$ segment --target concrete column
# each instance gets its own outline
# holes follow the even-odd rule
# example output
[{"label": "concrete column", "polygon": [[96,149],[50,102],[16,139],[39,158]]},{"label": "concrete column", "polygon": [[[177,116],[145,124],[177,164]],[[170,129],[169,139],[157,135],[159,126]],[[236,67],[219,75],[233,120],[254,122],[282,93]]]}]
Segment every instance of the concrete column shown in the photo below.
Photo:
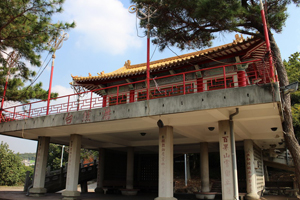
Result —
[{"label": "concrete column", "polygon": [[62,193],[63,199],[76,199],[80,196],[80,192],[77,191],[78,182],[79,174],[80,154],[81,144],[81,135],[73,134],[72,134],[70,138],[69,151],[68,166],[67,171],[66,190]]},{"label": "concrete column", "polygon": [[102,148],[100,148],[99,151],[98,165],[97,172],[97,188],[95,188],[95,192],[98,193],[104,193],[103,188],[104,172],[104,166],[105,150]]},{"label": "concrete column", "polygon": [[254,166],[254,156],[253,141],[251,140],[244,140],[245,161],[246,163],[246,174],[247,188],[247,192],[246,199],[259,199],[259,197],[257,189],[256,178],[256,174]]},{"label": "concrete column", "polygon": [[209,159],[208,148],[208,144],[207,142],[204,142],[200,143],[200,159],[201,181],[201,191],[204,192],[210,192],[209,175]]},{"label": "concrete column", "polygon": [[237,184],[235,187],[233,173],[234,173],[233,169],[232,156],[231,149],[233,144],[231,143],[230,130],[230,125],[229,120],[225,120],[227,121],[220,121],[218,122],[219,128],[219,142],[220,156],[221,170],[222,190],[222,199],[225,200],[231,200],[238,199],[238,195],[236,198],[234,187],[237,191]]},{"label": "concrete column", "polygon": [[126,189],[133,189],[134,170],[134,148],[132,147],[128,147],[127,150],[127,170],[126,185]]},{"label": "concrete column", "polygon": [[45,189],[44,186],[45,182],[46,170],[48,155],[50,139],[49,137],[39,137],[38,140],[37,153],[36,158],[35,171],[34,175],[33,188],[32,188],[29,190],[30,196],[40,196],[44,195],[47,191],[46,187]]},{"label": "concrete column", "polygon": [[159,128],[159,192],[158,197],[154,199],[156,200],[175,200],[177,199],[173,197],[173,127],[169,126],[164,126],[163,128]]}]

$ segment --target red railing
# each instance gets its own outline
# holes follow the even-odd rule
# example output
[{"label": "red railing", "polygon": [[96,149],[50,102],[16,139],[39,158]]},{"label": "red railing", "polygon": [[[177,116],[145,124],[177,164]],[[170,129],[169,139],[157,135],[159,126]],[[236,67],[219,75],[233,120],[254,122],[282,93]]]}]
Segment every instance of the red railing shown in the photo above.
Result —
[{"label": "red railing", "polygon": [[[188,94],[229,88],[242,87],[249,85],[260,83],[261,84],[270,82],[270,78],[268,74],[269,67],[267,65],[259,70],[253,65],[247,69],[247,72],[243,71],[238,71],[232,66],[234,65],[258,62],[261,60],[259,59],[250,61],[226,65],[191,71],[158,77],[150,79],[150,92],[149,99],[162,98],[179,95],[184,95]],[[81,93],[62,96],[52,99],[49,108],[49,114],[65,113],[75,111],[92,109],[146,100],[147,98],[147,93],[145,80],[122,84],[94,90]],[[3,111],[2,121],[20,120],[21,119],[37,117],[46,115],[47,107],[47,100],[40,101],[25,104],[6,108]],[[122,91],[127,85],[134,85],[138,88],[133,91]],[[99,96],[97,93],[102,90],[108,91],[113,90],[112,94]],[[77,97],[85,94],[85,97],[78,100]]]}]

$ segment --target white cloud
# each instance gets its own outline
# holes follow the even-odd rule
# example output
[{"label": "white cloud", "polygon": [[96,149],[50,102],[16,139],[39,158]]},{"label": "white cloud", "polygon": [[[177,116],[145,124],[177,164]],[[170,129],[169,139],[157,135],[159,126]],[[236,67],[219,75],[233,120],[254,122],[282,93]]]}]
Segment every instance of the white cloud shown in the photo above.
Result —
[{"label": "white cloud", "polygon": [[50,92],[54,92],[59,94],[59,96],[61,96],[73,94],[73,90],[70,88],[65,87],[60,85],[54,85],[56,86],[52,87],[52,91]]},{"label": "white cloud", "polygon": [[70,38],[72,37],[72,33],[78,33],[75,44],[78,48],[91,49],[94,51],[101,51],[108,52],[115,55],[124,53],[128,48],[138,48],[141,46],[141,42],[136,35],[135,23],[136,23],[134,14],[130,14],[120,1],[116,0],[68,0],[64,5],[64,11],[62,15],[65,21],[76,21],[76,28],[70,32]]}]

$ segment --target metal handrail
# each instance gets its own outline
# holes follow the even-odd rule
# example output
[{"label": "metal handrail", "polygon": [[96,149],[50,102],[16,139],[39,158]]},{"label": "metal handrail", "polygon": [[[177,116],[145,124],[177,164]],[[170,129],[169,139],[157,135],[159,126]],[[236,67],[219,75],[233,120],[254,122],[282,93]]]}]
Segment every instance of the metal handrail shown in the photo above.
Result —
[{"label": "metal handrail", "polygon": [[[100,96],[92,95],[92,93],[98,93],[102,90],[106,90],[115,88],[117,92],[106,96],[104,101],[108,101],[111,105],[115,105],[156,98],[160,98],[177,95],[185,95],[190,93],[207,91],[219,89],[223,89],[239,86],[239,80],[234,82],[233,78],[228,79],[228,75],[231,73],[236,73],[236,69],[234,72],[226,72],[226,67],[231,66],[258,62],[262,59],[257,59],[253,60],[229,64],[184,72],[171,75],[166,75],[149,79],[156,84],[157,81],[171,77],[181,76],[182,81],[160,85],[161,89],[156,86],[150,88],[150,95],[147,99],[146,94],[144,99],[143,92],[146,92],[146,88],[138,89],[135,90],[140,97],[130,102],[126,99],[130,97],[129,96],[124,99],[124,95],[127,95],[131,91],[120,92],[120,87],[123,87],[134,84],[145,83],[145,80],[138,81],[116,85],[69,95],[65,95],[53,98],[50,100],[60,100],[66,98],[68,99],[62,103],[47,106],[37,106],[41,103],[47,103],[47,100],[42,100],[25,104],[9,107],[3,110],[7,116],[5,121],[10,121],[47,115],[45,114],[48,109],[50,114],[65,113],[81,110],[88,110],[101,107],[107,107],[106,102],[103,101],[104,95]],[[251,84],[250,79],[254,81],[261,79],[265,83],[271,82],[271,80],[268,76],[268,66],[265,66],[263,70],[259,71],[258,70],[248,71],[245,78],[247,78],[247,85]],[[199,83],[195,77],[191,80],[187,80],[189,74],[193,74],[221,68],[223,72],[210,77],[202,77],[202,81],[206,83]],[[70,100],[71,97],[75,97],[84,94],[90,94],[89,98],[81,100],[81,102],[73,101]],[[29,110],[25,111],[17,111],[17,109],[23,108],[28,106]],[[202,87],[206,84],[207,89]],[[196,90],[200,87],[199,91]]]}]

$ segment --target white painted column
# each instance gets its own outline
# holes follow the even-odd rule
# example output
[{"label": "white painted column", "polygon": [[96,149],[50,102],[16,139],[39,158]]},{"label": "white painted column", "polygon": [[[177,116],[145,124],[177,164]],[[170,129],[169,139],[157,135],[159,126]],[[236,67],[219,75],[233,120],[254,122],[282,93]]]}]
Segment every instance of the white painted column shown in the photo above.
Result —
[{"label": "white painted column", "polygon": [[81,136],[82,135],[72,134],[70,138],[69,151],[68,165],[67,172],[66,189],[62,194],[65,198],[62,199],[77,199],[79,195],[80,197],[80,192],[77,191],[78,182],[79,174],[80,154],[81,144]]},{"label": "white painted column", "polygon": [[247,188],[247,192],[246,199],[259,199],[259,197],[257,189],[256,178],[256,174],[254,164],[254,156],[253,141],[248,139],[249,140],[244,140],[245,161],[246,163],[246,174]]},{"label": "white painted column", "polygon": [[163,128],[159,128],[159,192],[158,197],[154,199],[156,200],[175,200],[177,199],[173,197],[173,127],[169,126],[164,126]]},{"label": "white painted column", "polygon": [[127,150],[127,170],[126,185],[126,189],[133,189],[134,170],[134,148],[132,147],[128,147]]},{"label": "white painted column", "polygon": [[219,146],[220,154],[221,172],[222,192],[222,199],[225,200],[234,200],[234,188],[233,171],[232,164],[231,145],[232,145],[230,141],[230,127],[229,120],[225,120],[227,121],[220,121],[218,122],[219,128]]},{"label": "white painted column", "polygon": [[37,155],[36,160],[34,177],[33,188],[32,188],[29,190],[30,196],[39,196],[43,195],[48,191],[46,190],[48,189],[44,188],[46,172],[47,163],[49,147],[50,139],[49,137],[40,137],[38,138]]},{"label": "white painted column", "polygon": [[208,144],[207,142],[204,142],[200,143],[200,159],[201,181],[201,191],[204,192],[210,192],[209,175],[209,159],[208,148]]},{"label": "white painted column", "polygon": [[97,188],[95,188],[95,192],[98,193],[103,193],[103,188],[104,172],[104,163],[105,153],[103,148],[101,148],[97,151],[99,151],[98,166],[97,171]]}]

